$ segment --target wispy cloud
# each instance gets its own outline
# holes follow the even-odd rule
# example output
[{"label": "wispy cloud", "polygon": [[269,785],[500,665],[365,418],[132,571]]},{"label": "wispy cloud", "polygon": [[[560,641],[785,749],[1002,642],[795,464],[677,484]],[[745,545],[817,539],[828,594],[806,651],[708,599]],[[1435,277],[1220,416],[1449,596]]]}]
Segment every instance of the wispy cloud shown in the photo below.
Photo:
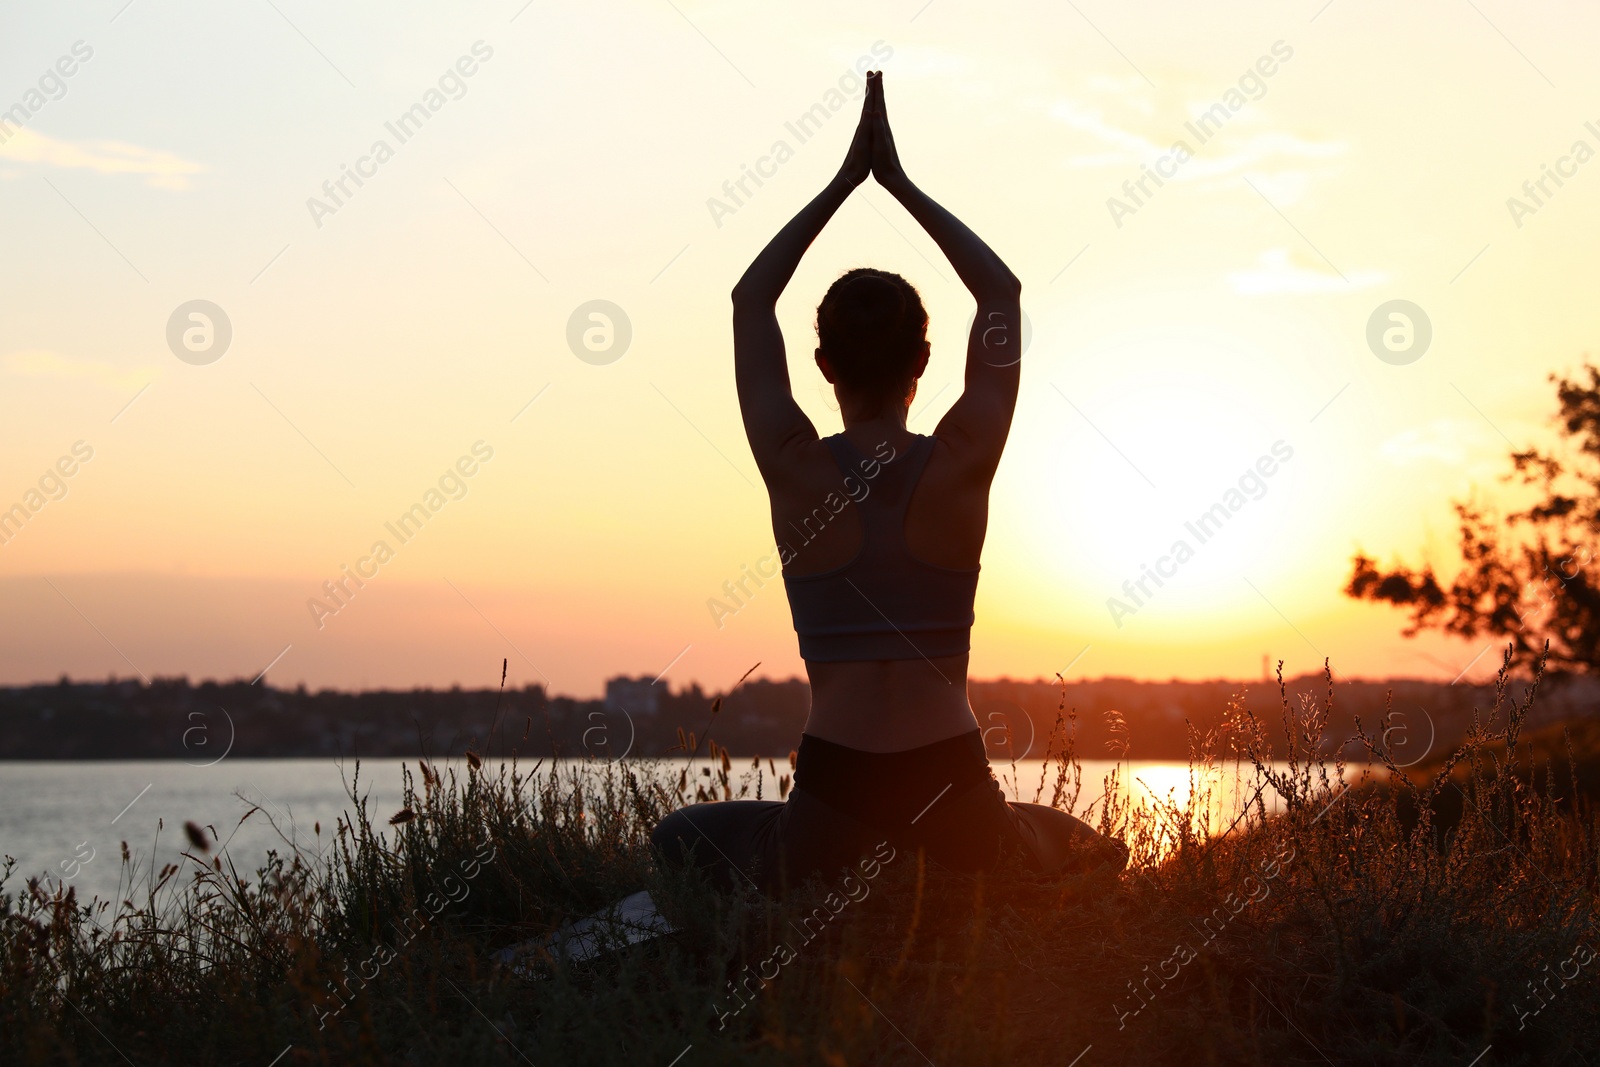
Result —
[{"label": "wispy cloud", "polygon": [[1323,263],[1291,252],[1285,248],[1273,248],[1262,252],[1253,268],[1228,274],[1228,280],[1236,292],[1249,296],[1343,292],[1375,286],[1388,280],[1388,275],[1379,271],[1356,271],[1342,278]]},{"label": "wispy cloud", "polygon": [[0,367],[6,374],[29,378],[38,378],[90,383],[111,389],[124,390],[141,386],[152,379],[156,372],[150,368],[125,368],[97,360],[73,358],[47,349],[25,349],[0,355]]},{"label": "wispy cloud", "polygon": [[1148,137],[1124,128],[1107,118],[1104,110],[1073,100],[1059,101],[1049,109],[1050,118],[1073,129],[1100,139],[1113,147],[1114,151],[1073,157],[1072,165],[1080,167],[1109,166],[1122,166],[1148,159],[1165,150]]},{"label": "wispy cloud", "polygon": [[1419,427],[1405,430],[1383,441],[1378,452],[1395,466],[1408,466],[1423,462],[1437,462],[1452,466],[1461,466],[1466,462],[1472,447],[1482,435],[1478,428],[1458,420],[1438,419]]},{"label": "wispy cloud", "polygon": [[147,184],[155,187],[179,190],[187,188],[190,176],[205,171],[204,166],[159,149],[152,149],[117,141],[104,140],[73,142],[56,139],[24,127],[13,133],[0,148],[0,161],[39,164],[69,169],[85,169],[104,174],[130,174],[143,176]]},{"label": "wispy cloud", "polygon": [[1213,104],[1198,84],[1152,94],[1138,83],[1095,78],[1076,97],[1054,101],[1046,110],[1051,119],[1098,141],[1102,147],[1079,146],[1067,164],[1075,168],[1137,168],[1170,151],[1181,140],[1195,157],[1184,165],[1177,180],[1190,181],[1228,177],[1250,170],[1272,169],[1276,166],[1303,167],[1308,161],[1331,160],[1349,151],[1346,142],[1310,138],[1270,127],[1262,109],[1267,105],[1252,101],[1203,144],[1184,126]]}]

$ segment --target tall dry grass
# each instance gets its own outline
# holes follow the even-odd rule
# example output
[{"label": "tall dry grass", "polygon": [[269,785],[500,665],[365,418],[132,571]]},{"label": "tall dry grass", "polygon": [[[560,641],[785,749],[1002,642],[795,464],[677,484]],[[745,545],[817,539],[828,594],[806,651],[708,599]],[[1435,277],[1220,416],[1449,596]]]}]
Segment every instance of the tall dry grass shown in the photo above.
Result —
[{"label": "tall dry grass", "polygon": [[[1502,685],[1462,746],[1422,774],[1394,765],[1383,747],[1385,723],[1369,724],[1368,764],[1343,765],[1325,729],[1334,691],[1299,704],[1280,687],[1281,721],[1267,724],[1236,706],[1220,731],[1192,735],[1190,795],[1136,800],[1124,761],[1087,801],[1072,711],[1062,706],[1039,799],[1082,814],[1132,850],[1127,872],[1044,880],[1010,868],[980,879],[956,876],[900,853],[857,893],[823,877],[785,901],[716,893],[692,875],[658,871],[648,852],[648,831],[669,808],[699,797],[771,796],[788,785],[773,762],[748,766],[713,748],[709,761],[565,765],[481,761],[407,768],[401,812],[370,812],[356,774],[349,808],[320,851],[288,843],[257,870],[240,873],[208,833],[194,827],[182,867],[126,873],[122,900],[80,902],[72,892],[0,880],[0,1063],[406,1064],[1009,1063],[1487,1064],[1582,1063],[1600,1058],[1595,916],[1597,845],[1595,810],[1557,761],[1533,767],[1519,733],[1532,701],[1508,702]],[[649,888],[679,932],[581,964],[545,957],[532,978],[489,963],[492,950],[537,937],[640,888]],[[1238,811],[1218,808],[1221,784],[1249,800]]]}]

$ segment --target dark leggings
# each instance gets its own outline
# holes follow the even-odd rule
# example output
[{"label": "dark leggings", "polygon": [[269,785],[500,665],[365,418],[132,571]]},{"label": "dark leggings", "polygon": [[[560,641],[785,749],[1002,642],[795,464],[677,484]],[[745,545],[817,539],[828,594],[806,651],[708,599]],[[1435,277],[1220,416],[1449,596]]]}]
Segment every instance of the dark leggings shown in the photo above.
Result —
[{"label": "dark leggings", "polygon": [[887,841],[891,847],[925,851],[929,858],[955,870],[972,873],[994,869],[1006,847],[1024,842],[1015,813],[989,769],[979,730],[915,749],[892,753],[866,753],[804,734],[796,759],[794,787],[785,801],[724,801],[698,804],[672,812],[653,829],[652,843],[665,862],[700,867],[724,887],[743,882],[767,893],[777,893],[813,874],[828,874],[855,863]]}]

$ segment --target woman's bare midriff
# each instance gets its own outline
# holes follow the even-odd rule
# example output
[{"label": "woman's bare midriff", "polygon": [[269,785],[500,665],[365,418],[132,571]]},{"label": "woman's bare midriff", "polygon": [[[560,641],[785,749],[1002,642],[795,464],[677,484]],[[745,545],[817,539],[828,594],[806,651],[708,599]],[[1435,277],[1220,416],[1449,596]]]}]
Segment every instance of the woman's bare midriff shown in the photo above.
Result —
[{"label": "woman's bare midriff", "polygon": [[894,660],[806,663],[811,687],[811,708],[805,727],[806,734],[863,751],[878,752],[905,751],[970,732],[980,727],[968,701],[967,682],[968,654],[956,656]]}]

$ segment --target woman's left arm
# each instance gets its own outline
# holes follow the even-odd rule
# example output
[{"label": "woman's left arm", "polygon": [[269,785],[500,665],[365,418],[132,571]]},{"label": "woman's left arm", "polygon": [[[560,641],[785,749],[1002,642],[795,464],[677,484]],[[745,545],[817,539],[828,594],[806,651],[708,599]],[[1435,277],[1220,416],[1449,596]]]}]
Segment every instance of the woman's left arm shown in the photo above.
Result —
[{"label": "woman's left arm", "polygon": [[788,372],[785,347],[776,314],[776,302],[795,272],[801,257],[850,193],[869,176],[871,168],[871,125],[865,100],[862,116],[843,166],[827,187],[786,224],[755,259],[732,291],[736,386],[746,432],[756,462],[765,477],[780,454],[788,448],[817,438],[815,428],[793,398]]}]

